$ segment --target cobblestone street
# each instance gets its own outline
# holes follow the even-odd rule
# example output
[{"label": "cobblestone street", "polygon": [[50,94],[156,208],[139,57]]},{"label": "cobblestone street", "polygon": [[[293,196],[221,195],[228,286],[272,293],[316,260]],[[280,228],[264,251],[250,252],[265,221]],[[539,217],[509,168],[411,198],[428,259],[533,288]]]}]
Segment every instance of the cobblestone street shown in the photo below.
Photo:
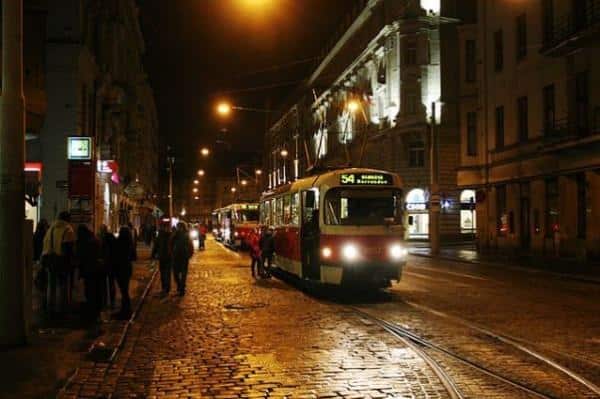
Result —
[{"label": "cobblestone street", "polygon": [[[218,398],[445,398],[451,396],[443,381],[420,353],[367,317],[372,315],[392,322],[485,366],[550,397],[596,397],[590,390],[551,367],[490,339],[444,314],[436,314],[427,306],[439,305],[436,301],[440,293],[427,292],[436,286],[415,281],[415,273],[427,273],[427,260],[414,260],[404,281],[388,293],[356,297],[352,295],[313,297],[278,279],[258,281],[251,278],[246,255],[232,252],[209,240],[206,251],[196,254],[191,264],[186,297],[160,298],[156,284],[115,363],[111,365],[101,363],[85,365],[62,397],[95,398],[99,397],[128,398],[164,397],[175,398],[213,397]],[[474,398],[512,398],[541,396],[498,380],[468,367],[455,359],[441,356],[428,349],[426,354],[442,367],[462,396]],[[597,381],[596,355],[589,353],[586,378]],[[460,301],[460,295],[446,293],[448,305],[442,309],[448,311]],[[476,274],[461,277],[457,271],[454,290],[464,285],[463,279],[475,281]],[[577,370],[576,361],[572,356],[568,365]],[[524,337],[534,339],[533,327]],[[357,307],[367,315],[356,313]],[[428,281],[440,282],[432,277]]]}]

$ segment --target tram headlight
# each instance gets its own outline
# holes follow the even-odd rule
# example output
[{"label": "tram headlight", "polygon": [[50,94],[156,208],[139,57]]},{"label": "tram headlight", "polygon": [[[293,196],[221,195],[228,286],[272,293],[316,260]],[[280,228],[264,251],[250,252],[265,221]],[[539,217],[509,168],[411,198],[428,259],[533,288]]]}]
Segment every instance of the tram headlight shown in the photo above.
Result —
[{"label": "tram headlight", "polygon": [[350,261],[355,261],[359,256],[359,252],[358,248],[354,245],[352,244],[347,244],[343,246],[342,250],[342,254],[345,260]]},{"label": "tram headlight", "polygon": [[330,247],[323,247],[321,250],[321,254],[323,258],[327,259],[331,257],[332,255],[332,251]]},{"label": "tram headlight", "polygon": [[390,257],[394,260],[400,260],[407,256],[408,252],[405,248],[398,244],[394,244],[389,247],[389,253]]}]

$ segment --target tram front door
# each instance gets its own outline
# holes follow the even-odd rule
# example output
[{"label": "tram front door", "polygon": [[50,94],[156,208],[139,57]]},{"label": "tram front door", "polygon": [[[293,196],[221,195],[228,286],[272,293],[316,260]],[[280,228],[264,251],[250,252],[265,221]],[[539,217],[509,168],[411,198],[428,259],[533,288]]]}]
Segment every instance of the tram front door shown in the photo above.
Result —
[{"label": "tram front door", "polygon": [[309,279],[320,280],[320,276],[319,255],[318,251],[319,245],[319,212],[317,208],[316,197],[315,192],[311,190],[302,191],[302,222],[300,234],[300,239],[302,266],[302,276]]}]

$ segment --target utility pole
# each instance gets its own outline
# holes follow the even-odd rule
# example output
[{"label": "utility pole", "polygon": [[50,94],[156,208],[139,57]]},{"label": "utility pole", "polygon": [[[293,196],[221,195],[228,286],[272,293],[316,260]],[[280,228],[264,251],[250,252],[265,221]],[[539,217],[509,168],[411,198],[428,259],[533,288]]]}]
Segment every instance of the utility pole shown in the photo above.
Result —
[{"label": "utility pole", "polygon": [[24,197],[25,129],[25,103],[23,89],[23,34],[22,29],[23,7],[22,0],[2,1],[2,93],[0,103],[0,205],[0,278],[0,291],[2,295],[0,299],[0,346],[11,346],[24,344],[26,340],[24,309]]},{"label": "utility pole", "polygon": [[440,222],[439,224],[441,206],[440,201],[439,174],[439,153],[438,149],[439,145],[436,124],[436,103],[432,101],[432,112],[430,126],[430,190],[429,231],[431,251],[433,255],[439,254],[440,250]]}]

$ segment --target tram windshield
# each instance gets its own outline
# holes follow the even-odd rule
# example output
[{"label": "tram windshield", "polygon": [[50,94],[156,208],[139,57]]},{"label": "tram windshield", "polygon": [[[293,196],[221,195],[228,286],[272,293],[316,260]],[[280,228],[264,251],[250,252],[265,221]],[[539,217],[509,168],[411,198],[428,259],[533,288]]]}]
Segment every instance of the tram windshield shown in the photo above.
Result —
[{"label": "tram windshield", "polygon": [[251,222],[258,221],[259,219],[259,213],[258,209],[245,209],[241,210],[238,210],[238,215],[239,221],[244,222]]},{"label": "tram windshield", "polygon": [[325,224],[332,225],[382,225],[387,224],[389,219],[393,218],[396,224],[398,220],[397,216],[398,202],[401,197],[399,190],[390,189],[340,188],[336,188],[331,190],[326,194],[324,214],[325,218]]}]

